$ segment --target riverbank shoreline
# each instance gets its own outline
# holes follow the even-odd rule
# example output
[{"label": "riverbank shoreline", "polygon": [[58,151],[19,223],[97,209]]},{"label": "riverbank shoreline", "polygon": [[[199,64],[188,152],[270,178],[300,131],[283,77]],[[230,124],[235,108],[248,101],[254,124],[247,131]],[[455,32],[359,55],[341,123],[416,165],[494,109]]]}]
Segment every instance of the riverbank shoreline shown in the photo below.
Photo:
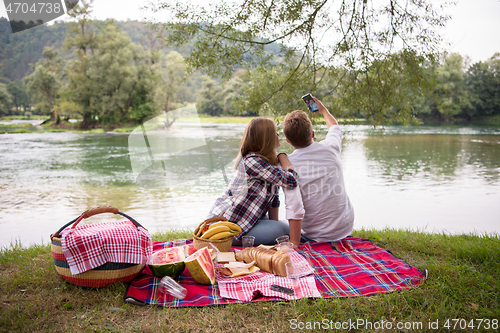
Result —
[{"label": "riverbank shoreline", "polygon": [[[137,129],[138,125],[130,126],[113,125],[106,128],[101,127],[85,130],[78,128],[78,122],[73,122],[63,121],[57,125],[50,123],[33,125],[30,123],[16,123],[0,125],[0,134],[38,133],[49,132],[72,132],[86,134],[100,134],[109,132],[118,133],[130,133],[135,129]],[[229,117],[219,116],[198,115],[198,116],[180,118],[176,120],[173,125],[175,128],[175,123],[228,124],[247,124],[256,117],[241,117],[233,116]],[[458,125],[477,125],[500,126],[500,117],[493,117],[477,119],[471,121],[467,121],[463,119],[458,119],[445,122],[438,119],[423,119],[418,123],[421,125],[442,126],[441,125],[447,126],[451,124]],[[374,125],[367,122],[363,119],[347,119],[339,118],[338,121],[340,125]],[[38,120],[42,122],[48,119],[46,117],[38,119],[39,118],[28,119],[24,117],[15,117],[9,116],[0,118],[0,122],[5,121],[19,120],[24,121],[34,121]],[[165,130],[163,124],[149,124],[149,130]],[[313,119],[315,125],[325,125],[324,119],[314,118]],[[280,117],[277,122],[282,123],[284,117]],[[391,125],[402,125],[404,124],[395,123]],[[385,126],[378,125],[380,128]]]},{"label": "riverbank shoreline", "polygon": [[[374,323],[383,321],[395,323],[421,323],[424,331],[430,331],[429,323],[439,321],[439,329],[431,331],[497,331],[500,317],[500,240],[499,236],[465,234],[461,235],[433,234],[403,230],[386,229],[382,230],[358,230],[352,233],[356,237],[367,238],[412,266],[429,272],[429,278],[420,286],[414,289],[366,297],[323,299],[304,299],[294,302],[264,302],[200,308],[163,308],[152,306],[133,306],[122,301],[127,285],[121,284],[99,289],[85,289],[68,284],[59,277],[54,268],[49,245],[36,245],[26,248],[14,245],[0,251],[0,269],[2,273],[0,288],[2,295],[0,322],[3,331],[53,331],[57,332],[86,331],[154,332],[170,330],[189,332],[225,332],[231,330],[242,332],[282,332],[291,330],[293,321],[312,324],[326,320],[341,323],[361,319]],[[166,241],[174,239],[191,237],[191,230],[174,230],[152,234],[155,241]],[[485,328],[488,319],[490,329]]]},{"label": "riverbank shoreline", "polygon": [[[45,124],[37,125],[33,125],[30,123],[16,123],[0,125],[0,134],[38,133],[49,132],[70,132],[86,134],[100,134],[109,132],[120,133],[130,133],[139,127],[139,125],[129,126],[123,126],[117,125],[106,127],[100,127],[86,130],[78,128],[78,122],[73,122],[61,121],[61,123],[57,125],[49,122]],[[207,124],[211,123],[220,124],[246,124],[256,117],[221,117],[201,116],[199,117],[189,117],[177,119],[172,126],[175,127],[177,123],[202,123]],[[163,124],[159,123],[157,124],[146,124],[146,129],[151,130],[164,130],[165,128]],[[32,119],[32,121],[36,121],[38,119]],[[44,121],[43,119],[39,119],[40,121]],[[0,117],[0,123],[2,120]]]}]

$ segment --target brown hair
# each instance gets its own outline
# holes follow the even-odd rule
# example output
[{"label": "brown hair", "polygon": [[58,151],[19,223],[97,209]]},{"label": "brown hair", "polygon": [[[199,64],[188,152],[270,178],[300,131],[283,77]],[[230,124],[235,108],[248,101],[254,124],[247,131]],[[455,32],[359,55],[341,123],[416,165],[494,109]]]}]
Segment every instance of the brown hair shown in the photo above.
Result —
[{"label": "brown hair", "polygon": [[312,138],[313,130],[312,124],[309,118],[305,112],[299,110],[295,110],[285,116],[283,124],[283,131],[285,136],[293,147],[298,148],[303,148],[309,146],[311,143]]},{"label": "brown hair", "polygon": [[240,148],[241,155],[244,156],[250,153],[260,154],[264,158],[272,165],[277,165],[278,161],[275,151],[276,145],[276,127],[273,120],[265,118],[255,118],[246,127],[241,141]]}]

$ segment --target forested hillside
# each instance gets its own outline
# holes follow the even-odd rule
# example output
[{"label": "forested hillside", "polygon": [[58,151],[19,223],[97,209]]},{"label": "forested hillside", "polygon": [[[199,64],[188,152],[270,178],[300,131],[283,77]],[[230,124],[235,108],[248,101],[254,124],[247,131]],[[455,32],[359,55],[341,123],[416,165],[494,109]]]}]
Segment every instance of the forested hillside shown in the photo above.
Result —
[{"label": "forested hillside", "polygon": [[[67,35],[69,25],[62,21],[56,21],[52,26],[43,25],[13,34],[10,27],[8,20],[2,17],[0,20],[0,76],[11,81],[19,81],[32,71],[30,64],[34,64],[41,58],[44,47],[52,47],[59,52],[64,58],[68,59],[73,56],[71,52],[63,52],[63,42]],[[151,31],[144,23],[136,21],[124,21],[116,23],[120,30],[126,33],[132,42],[136,44],[148,44],[147,35]],[[183,53],[181,49],[164,46],[160,49],[166,54],[173,50]],[[104,25],[104,22],[95,21],[96,24]]]},{"label": "forested hillside", "polygon": [[65,23],[57,23],[51,26],[41,25],[37,27],[13,34],[10,27],[8,19],[0,18],[0,76],[11,81],[19,81],[31,72],[30,64],[36,63],[41,57],[44,47],[50,46],[60,50],[68,28]]},{"label": "forested hillside", "polygon": [[[197,103],[198,112],[213,115],[232,115],[283,114],[293,108],[302,108],[300,95],[310,92],[318,96],[340,116],[363,118],[380,122],[372,117],[366,103],[384,108],[383,114],[398,120],[397,114],[404,108],[417,121],[422,118],[447,121],[455,119],[471,120],[495,117],[500,113],[500,53],[495,54],[488,61],[471,64],[460,54],[442,54],[432,62],[421,62],[415,71],[408,70],[410,54],[393,54],[389,62],[381,61],[358,71],[347,70],[343,68],[328,68],[322,73],[321,80],[312,83],[304,79],[287,88],[285,97],[259,101],[269,88],[268,83],[280,78],[281,59],[272,56],[280,47],[276,42],[263,48],[269,55],[270,70],[259,68],[247,70],[234,66],[232,76],[228,79],[207,76],[198,71],[190,72],[185,60],[191,51],[192,44],[188,43],[181,49],[172,47],[156,37],[156,33],[146,24],[135,21],[120,22],[83,20],[77,17],[73,23],[56,22],[50,26],[45,25],[12,34],[7,20],[0,17],[0,115],[23,114],[27,112],[50,114],[53,121],[58,122],[60,118],[76,117],[82,119],[82,127],[113,126],[139,123],[156,115],[190,103]],[[429,86],[412,89],[413,74],[428,76]],[[400,100],[383,100],[387,89],[401,89]],[[352,88],[360,77],[373,84]],[[389,76],[381,80],[379,76],[383,72],[390,72]],[[401,67],[395,69],[392,64],[400,62]],[[364,99],[358,98],[361,91]]]}]

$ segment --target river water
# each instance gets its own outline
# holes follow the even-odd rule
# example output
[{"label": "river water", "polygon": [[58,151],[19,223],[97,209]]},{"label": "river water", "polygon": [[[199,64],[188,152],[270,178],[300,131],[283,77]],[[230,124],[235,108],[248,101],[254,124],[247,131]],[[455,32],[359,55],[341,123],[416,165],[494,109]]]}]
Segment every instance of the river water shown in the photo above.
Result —
[{"label": "river water", "polygon": [[[4,247],[18,241],[26,246],[35,243],[49,243],[49,235],[90,207],[110,205],[133,217],[152,232],[174,228],[194,228],[203,220],[215,200],[224,190],[233,173],[232,160],[245,125],[235,124],[203,124],[176,123],[171,131],[145,131],[139,129],[130,135],[110,133],[103,134],[49,133],[0,134],[0,246]],[[369,126],[341,126],[345,132],[341,157],[344,169],[346,187],[355,211],[355,229],[368,228],[389,228],[451,233],[500,233],[500,131],[498,127],[461,125],[408,127],[398,126],[375,129]],[[124,220],[111,214],[102,214],[88,219],[91,223]],[[325,136],[326,129],[321,127],[316,131],[318,139]],[[284,143],[282,150],[290,152],[292,148]],[[285,217],[282,208],[280,216]]]}]

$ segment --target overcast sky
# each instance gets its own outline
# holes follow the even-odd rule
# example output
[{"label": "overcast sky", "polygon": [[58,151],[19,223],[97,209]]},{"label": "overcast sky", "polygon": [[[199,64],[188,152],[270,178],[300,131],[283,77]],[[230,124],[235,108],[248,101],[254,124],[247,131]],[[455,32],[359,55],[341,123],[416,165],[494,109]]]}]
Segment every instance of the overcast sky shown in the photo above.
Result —
[{"label": "overcast sky", "polygon": [[[445,48],[451,52],[457,52],[465,56],[469,56],[472,62],[484,61],[493,56],[495,52],[500,52],[500,0],[458,0],[456,6],[451,6],[448,10],[452,18],[443,31],[443,36],[451,44]],[[94,0],[94,14],[95,18],[104,20],[108,18],[113,18],[117,20],[142,20],[146,14],[139,9],[146,3],[144,0]],[[0,16],[6,17],[5,7],[0,4]],[[431,0],[431,4],[437,1]]]}]

